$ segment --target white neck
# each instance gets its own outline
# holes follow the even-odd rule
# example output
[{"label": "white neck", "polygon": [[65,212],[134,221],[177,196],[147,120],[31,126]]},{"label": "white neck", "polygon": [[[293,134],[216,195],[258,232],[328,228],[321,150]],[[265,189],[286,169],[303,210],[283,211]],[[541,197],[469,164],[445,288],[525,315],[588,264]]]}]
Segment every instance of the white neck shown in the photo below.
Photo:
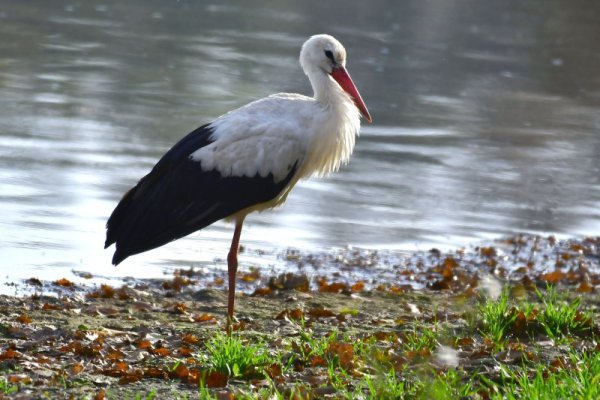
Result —
[{"label": "white neck", "polygon": [[321,176],[326,175],[339,169],[340,165],[347,163],[354,148],[355,138],[359,131],[360,125],[359,112],[353,101],[329,75],[320,69],[314,69],[307,74],[313,88],[315,101],[322,117],[314,119],[320,125],[314,132],[316,137],[312,138],[310,148],[307,159],[304,165],[304,174],[308,175],[315,174]]}]

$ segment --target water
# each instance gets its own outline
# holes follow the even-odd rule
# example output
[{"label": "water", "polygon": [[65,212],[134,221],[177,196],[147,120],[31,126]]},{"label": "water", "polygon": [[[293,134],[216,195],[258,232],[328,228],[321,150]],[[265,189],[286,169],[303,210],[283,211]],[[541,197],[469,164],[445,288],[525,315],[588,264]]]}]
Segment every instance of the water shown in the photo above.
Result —
[{"label": "water", "polygon": [[104,276],[159,276],[165,268],[197,266],[222,268],[233,228],[223,222],[159,249],[131,258],[117,268],[110,266],[111,251],[103,250],[104,224],[122,194],[152,167],[162,153],[187,132],[231,109],[276,91],[310,93],[310,87],[297,62],[299,47],[310,34],[328,32],[341,39],[349,53],[348,67],[373,116],[374,124],[364,126],[351,163],[329,179],[305,181],[295,189],[284,208],[248,217],[241,239],[246,247],[242,264],[273,265],[284,248],[293,247],[304,251],[325,250],[349,245],[372,248],[403,249],[462,246],[521,231],[568,236],[600,234],[600,53],[596,44],[600,33],[600,2],[529,1],[481,2],[476,0],[392,2],[380,0],[351,5],[344,1],[260,2],[229,1],[227,5],[188,1],[0,1],[0,10],[0,274],[8,281],[35,276],[45,280],[68,276],[73,268]]}]

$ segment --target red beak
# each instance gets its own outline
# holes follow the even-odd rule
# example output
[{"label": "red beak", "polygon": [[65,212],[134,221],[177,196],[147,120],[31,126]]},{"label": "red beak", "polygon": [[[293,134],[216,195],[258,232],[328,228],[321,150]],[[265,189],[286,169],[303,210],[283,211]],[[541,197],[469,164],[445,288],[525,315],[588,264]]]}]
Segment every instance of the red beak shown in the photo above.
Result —
[{"label": "red beak", "polygon": [[367,109],[367,108],[360,95],[347,70],[346,70],[344,66],[334,67],[330,75],[339,84],[344,91],[350,95],[354,102],[356,106],[362,115],[367,121],[372,122],[372,119]]}]

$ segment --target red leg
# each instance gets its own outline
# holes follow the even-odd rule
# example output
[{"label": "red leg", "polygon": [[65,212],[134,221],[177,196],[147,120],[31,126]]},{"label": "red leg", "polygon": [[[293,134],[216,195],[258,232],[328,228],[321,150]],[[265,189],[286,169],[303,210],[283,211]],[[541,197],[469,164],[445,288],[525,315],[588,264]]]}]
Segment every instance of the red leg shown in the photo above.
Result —
[{"label": "red leg", "polygon": [[233,237],[229,253],[227,258],[228,262],[228,278],[229,282],[228,295],[227,320],[227,332],[231,334],[231,326],[233,319],[235,295],[236,276],[238,265],[238,260],[237,258],[238,254],[240,237],[244,218],[242,217],[241,219],[237,220]]}]

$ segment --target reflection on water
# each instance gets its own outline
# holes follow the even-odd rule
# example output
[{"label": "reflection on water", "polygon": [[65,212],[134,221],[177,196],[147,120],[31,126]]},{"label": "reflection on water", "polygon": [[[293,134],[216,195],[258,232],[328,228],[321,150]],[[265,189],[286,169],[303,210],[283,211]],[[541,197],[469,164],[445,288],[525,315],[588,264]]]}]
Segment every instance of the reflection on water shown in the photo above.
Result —
[{"label": "reflection on water", "polygon": [[[110,252],[102,250],[104,223],[123,192],[137,181],[169,146],[193,128],[251,100],[279,91],[309,92],[309,85],[296,62],[300,44],[312,33],[331,32],[348,47],[350,69],[376,122],[363,128],[352,162],[331,179],[306,181],[296,189],[283,209],[249,217],[242,240],[249,249],[267,249],[266,263],[276,263],[276,253],[289,246],[310,250],[351,245],[396,249],[458,246],[519,231],[548,232],[566,235],[597,235],[600,231],[600,57],[595,40],[600,36],[600,4],[591,3],[582,8],[567,2],[527,1],[484,3],[476,1],[370,2],[351,7],[341,2],[253,2],[252,7],[240,1],[227,6],[197,2],[127,1],[78,2],[40,1],[0,3],[0,93],[0,245],[2,273],[11,278],[37,276],[48,279],[65,275],[72,268],[105,275],[158,275],[164,266],[215,265],[222,267],[232,228],[222,223],[160,249],[132,258],[117,269],[110,267]],[[247,264],[255,261],[252,250],[243,256]]]}]

